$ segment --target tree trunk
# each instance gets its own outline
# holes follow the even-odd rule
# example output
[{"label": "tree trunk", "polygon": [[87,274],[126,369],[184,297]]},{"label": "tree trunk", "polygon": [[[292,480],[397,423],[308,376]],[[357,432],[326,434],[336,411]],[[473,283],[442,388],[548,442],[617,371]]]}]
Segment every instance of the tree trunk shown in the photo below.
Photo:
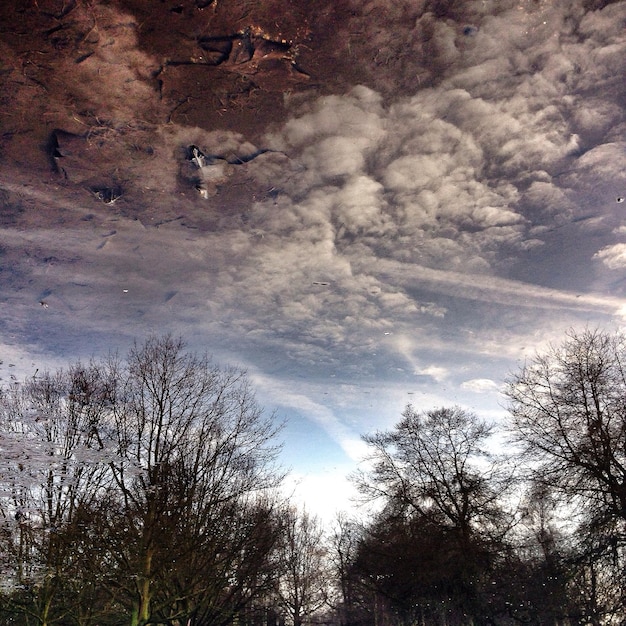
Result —
[{"label": "tree trunk", "polygon": [[153,552],[150,548],[145,553],[143,572],[138,584],[138,592],[136,601],[132,611],[130,626],[142,626],[148,622],[150,615],[150,598],[151,592],[150,585],[151,567]]}]

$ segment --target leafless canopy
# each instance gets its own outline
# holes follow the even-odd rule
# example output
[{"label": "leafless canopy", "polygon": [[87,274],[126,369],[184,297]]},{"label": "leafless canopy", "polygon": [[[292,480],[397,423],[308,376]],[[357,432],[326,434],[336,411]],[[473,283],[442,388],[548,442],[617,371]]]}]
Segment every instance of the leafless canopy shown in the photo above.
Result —
[{"label": "leafless canopy", "polygon": [[624,335],[588,330],[579,334],[571,333],[562,345],[550,348],[546,353],[538,355],[508,382],[507,394],[510,400],[511,436],[533,469],[534,480],[555,488],[568,498],[592,507],[597,516],[615,516],[626,520],[626,339]]}]

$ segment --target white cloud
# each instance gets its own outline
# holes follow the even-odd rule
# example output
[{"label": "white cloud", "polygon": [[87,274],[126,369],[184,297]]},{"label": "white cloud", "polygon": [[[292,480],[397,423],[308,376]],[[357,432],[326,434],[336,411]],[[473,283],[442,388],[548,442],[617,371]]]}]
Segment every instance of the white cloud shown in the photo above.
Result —
[{"label": "white cloud", "polygon": [[305,149],[300,159],[309,171],[317,171],[323,179],[331,179],[338,176],[345,176],[358,174],[363,169],[365,162],[364,152],[370,142],[367,138],[361,138],[337,136],[333,137],[327,137],[310,147]]},{"label": "white cloud", "polygon": [[516,224],[522,221],[522,217],[513,211],[497,207],[486,206],[478,208],[473,211],[472,216],[477,223],[484,227],[503,226]]},{"label": "white cloud", "polygon": [[346,136],[364,140],[371,146],[375,145],[385,134],[381,117],[382,109],[382,97],[374,91],[363,86],[356,86],[346,96],[324,96],[315,101],[307,112],[287,122],[282,133],[273,136],[282,150],[290,146],[295,147],[309,145],[313,140],[325,137]]},{"label": "white cloud", "polygon": [[259,372],[253,372],[251,378],[263,390],[265,395],[275,404],[291,408],[306,416],[325,431],[329,437],[339,445],[350,460],[359,462],[367,453],[367,447],[360,437],[360,434],[354,432],[333,414],[329,408],[318,403],[303,393],[292,390],[291,383],[273,379]]},{"label": "white cloud", "polygon": [[478,394],[495,392],[499,391],[501,385],[494,380],[483,378],[478,378],[465,381],[461,384],[461,388]]},{"label": "white cloud", "polygon": [[330,528],[337,518],[337,514],[342,513],[354,514],[356,507],[356,501],[359,495],[356,489],[346,476],[353,468],[345,466],[341,468],[332,467],[325,471],[306,473],[292,472],[287,478],[283,487],[283,492],[294,501],[310,513],[316,515],[326,527]]},{"label": "white cloud", "polygon": [[415,154],[400,157],[389,164],[383,176],[386,188],[395,191],[408,191],[417,190],[435,184],[439,187],[439,183],[446,171],[446,157],[440,159],[430,155]]},{"label": "white cloud", "polygon": [[626,243],[619,243],[617,244],[611,245],[604,248],[597,252],[593,257],[600,259],[604,265],[606,265],[609,269],[614,270],[621,269],[626,267]]},{"label": "white cloud", "polygon": [[623,306],[623,300],[617,297],[587,294],[575,294],[535,285],[531,283],[511,280],[487,274],[476,274],[447,271],[415,266],[409,267],[394,261],[379,261],[378,270],[395,277],[396,282],[406,287],[423,285],[428,288],[441,293],[469,299],[502,304],[514,307],[535,307],[547,309],[569,309],[608,314]]},{"label": "white cloud", "polygon": [[429,366],[420,368],[416,368],[415,374],[425,376],[429,376],[434,380],[439,383],[445,381],[449,374],[448,369],[443,367],[434,365]]}]

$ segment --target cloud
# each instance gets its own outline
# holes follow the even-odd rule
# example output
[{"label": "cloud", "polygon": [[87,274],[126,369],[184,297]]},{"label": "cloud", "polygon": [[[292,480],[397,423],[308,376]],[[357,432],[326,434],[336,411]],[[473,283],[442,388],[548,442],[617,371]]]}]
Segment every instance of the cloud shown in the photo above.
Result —
[{"label": "cloud", "polygon": [[478,394],[498,392],[502,385],[493,380],[484,378],[477,378],[475,379],[468,380],[461,383],[461,388]]},{"label": "cloud", "polygon": [[[429,30],[440,47],[436,53],[446,67],[442,81],[408,96],[383,100],[377,92],[362,86],[342,96],[323,97],[306,103],[283,128],[272,131],[271,142],[291,156],[278,203],[256,205],[252,223],[270,247],[279,246],[290,269],[299,262],[289,260],[292,249],[284,240],[297,238],[301,251],[307,251],[307,240],[324,241],[321,268],[326,268],[324,258],[345,262],[350,271],[332,286],[341,290],[341,303],[333,314],[323,307],[315,310],[335,326],[334,338],[343,346],[358,343],[364,336],[353,323],[357,318],[361,327],[404,328],[425,323],[418,315],[448,315],[442,298],[462,298],[498,307],[509,307],[533,309],[568,311],[572,319],[597,314],[611,318],[622,309],[620,298],[585,293],[588,257],[581,254],[570,262],[581,269],[581,290],[549,288],[535,284],[535,277],[520,265],[517,280],[506,278],[510,262],[521,254],[541,256],[550,254],[544,243],[554,228],[573,223],[580,229],[602,229],[602,221],[578,221],[586,209],[579,202],[580,192],[592,184],[590,162],[601,164],[593,176],[619,177],[615,152],[607,143],[584,152],[580,132],[589,133],[572,115],[580,86],[570,75],[591,44],[578,45],[570,26],[584,14],[563,7],[536,10],[509,5],[480,23],[471,45],[458,34],[463,30],[431,19]],[[603,95],[607,120],[618,113],[617,101],[611,92]],[[388,342],[388,347],[406,359],[407,349]],[[367,301],[359,288],[365,278],[369,282]],[[545,34],[558,31],[566,46]],[[509,38],[504,45],[495,38],[503,33]],[[432,293],[438,294],[435,308],[429,305]],[[297,290],[291,289],[289,297],[300,298]],[[401,307],[391,316],[391,304]]]},{"label": "cloud", "polygon": [[382,97],[373,90],[363,86],[354,86],[346,96],[337,95],[325,96],[305,105],[303,114],[290,120],[286,123],[282,132],[274,137],[279,142],[282,135],[284,146],[300,147],[310,145],[312,140],[326,137],[347,136],[363,140],[363,146],[374,146],[385,134],[381,118],[382,109]]},{"label": "cloud", "polygon": [[333,467],[326,471],[302,473],[293,472],[288,476],[283,486],[283,491],[297,503],[308,511],[317,515],[328,528],[335,522],[339,513],[352,510],[359,493],[347,477],[348,473],[353,469],[350,465],[340,469]]},{"label": "cloud", "polygon": [[449,376],[449,372],[446,368],[439,366],[433,365],[425,367],[416,369],[415,372],[418,375],[431,377],[435,381],[439,383],[443,382]]},{"label": "cloud", "polygon": [[290,384],[267,376],[258,372],[253,372],[251,378],[263,391],[264,395],[274,403],[281,406],[297,408],[298,411],[325,431],[328,436],[340,446],[348,458],[354,461],[359,461],[366,455],[367,447],[361,438],[359,433],[354,433],[348,426],[335,416],[329,408],[318,403],[305,394],[293,391]]},{"label": "cloud", "polygon": [[381,261],[377,267],[383,276],[393,276],[394,280],[406,287],[423,285],[429,289],[462,298],[500,304],[515,307],[528,307],[550,309],[568,309],[610,314],[616,312],[623,304],[623,299],[617,297],[587,294],[575,294],[539,286],[531,283],[511,280],[487,274],[471,274],[413,266],[409,268],[395,261]]},{"label": "cloud", "polygon": [[[246,176],[274,191],[250,205],[221,212],[197,207],[210,213],[211,229],[195,232],[181,225],[198,219],[195,214],[156,232],[118,221],[114,237],[84,230],[62,232],[40,231],[41,241],[52,238],[57,264],[22,270],[33,273],[37,287],[80,316],[74,301],[89,309],[106,293],[111,305],[97,305],[109,328],[123,310],[138,324],[158,324],[165,311],[178,324],[198,325],[210,334],[221,328],[246,346],[240,350],[282,350],[285,358],[310,365],[362,362],[362,355],[382,348],[402,360],[415,353],[385,339],[387,331],[403,337],[414,328],[419,346],[426,336],[435,344],[455,321],[459,300],[518,310],[535,308],[577,315],[611,315],[623,305],[619,298],[585,294],[582,275],[580,293],[540,287],[531,272],[520,270],[515,281],[507,277],[519,254],[542,256],[548,232],[585,214],[577,192],[593,187],[597,176],[615,179],[621,146],[611,141],[585,151],[581,143],[619,120],[619,100],[613,92],[597,93],[597,119],[585,122],[574,115],[584,87],[572,69],[583,62],[590,71],[589,50],[604,50],[596,74],[609,77],[605,64],[617,62],[612,50],[621,44],[619,30],[603,35],[606,19],[588,19],[577,9],[504,3],[488,13],[479,2],[438,17],[403,3],[381,23],[379,37],[392,39],[394,25],[413,11],[411,26],[398,35],[432,53],[440,79],[391,95],[359,85],[342,94],[292,99],[291,118],[253,145],[243,134],[170,124],[159,129],[154,158],[144,160],[134,173],[147,187],[168,195],[174,213],[182,179],[191,185],[197,175],[215,192],[241,171],[223,161],[187,172],[183,149],[194,143],[209,155],[251,154],[260,147],[274,149],[245,165]],[[137,94],[125,102],[138,112],[152,59],[139,56],[131,18],[108,12],[105,21],[117,33],[116,46],[95,50],[93,60],[104,67],[113,107],[118,98],[113,74],[122,71]],[[83,277],[71,284],[62,283],[73,254],[80,256]],[[418,73],[428,65],[417,53],[401,61]],[[383,16],[388,3],[372,2],[360,12]],[[415,372],[443,366],[421,358],[412,365]],[[583,24],[586,40],[576,40],[570,23]],[[470,38],[463,33],[468,22],[476,27]],[[85,60],[80,71],[90,73],[91,65]],[[609,252],[601,251],[597,258],[607,262]],[[477,325],[468,314],[461,323]]]},{"label": "cloud", "polygon": [[593,257],[600,259],[602,263],[612,270],[617,270],[626,267],[626,243],[619,243],[617,244],[611,245],[604,248],[597,252]]}]

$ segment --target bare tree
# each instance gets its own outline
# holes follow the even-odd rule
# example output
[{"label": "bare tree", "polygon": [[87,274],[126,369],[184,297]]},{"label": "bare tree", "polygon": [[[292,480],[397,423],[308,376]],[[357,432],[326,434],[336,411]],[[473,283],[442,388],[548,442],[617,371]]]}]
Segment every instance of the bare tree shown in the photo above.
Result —
[{"label": "bare tree", "polygon": [[133,626],[151,623],[226,624],[260,594],[274,588],[275,564],[272,560],[278,535],[273,515],[273,491],[283,478],[274,463],[279,448],[273,443],[277,428],[272,416],[265,416],[255,399],[244,371],[217,367],[208,358],[187,352],[181,339],[154,336],[131,350],[126,360],[112,357],[85,367],[78,365],[53,375],[48,374],[4,392],[0,408],[0,484],[0,539],[5,556],[3,572],[23,615],[30,614],[42,625],[73,621],[81,625],[129,622]]},{"label": "bare tree", "polygon": [[520,446],[523,457],[532,463],[534,480],[558,490],[567,497],[591,507],[598,517],[615,516],[626,520],[626,352],[626,338],[620,334],[613,335],[598,331],[586,331],[581,334],[571,333],[563,344],[537,356],[509,381],[507,391],[510,402],[511,423],[510,430],[514,442]]},{"label": "bare tree", "polygon": [[508,483],[502,477],[496,460],[485,450],[493,428],[475,415],[457,407],[437,409],[421,413],[407,405],[402,420],[391,430],[363,437],[371,451],[366,469],[355,476],[357,487],[369,499],[382,501],[383,507],[363,539],[356,562],[369,586],[398,614],[406,621],[421,619],[435,606],[452,613],[478,619],[491,596],[491,577],[500,556],[503,538],[509,528],[509,518],[503,510],[502,494]]},{"label": "bare tree", "polygon": [[319,520],[305,511],[291,507],[286,507],[281,516],[282,541],[280,547],[280,556],[279,561],[280,575],[276,591],[279,605],[285,610],[293,626],[300,626],[326,605],[331,578],[322,526]]},{"label": "bare tree", "polygon": [[469,539],[474,529],[480,526],[483,531],[500,522],[502,512],[498,500],[499,495],[498,470],[486,448],[486,444],[493,431],[492,427],[476,416],[459,408],[441,408],[422,413],[416,412],[409,404],[403,414],[403,418],[393,430],[364,436],[364,440],[370,447],[371,470],[358,473],[354,477],[358,488],[368,498],[391,502],[423,515],[434,512],[460,532],[460,537]]},{"label": "bare tree", "polygon": [[[271,443],[277,431],[273,420],[265,416],[257,404],[244,372],[233,368],[224,369],[211,364],[207,357],[186,352],[182,340],[167,336],[151,338],[131,350],[121,375],[123,383],[111,416],[115,440],[110,467],[118,493],[118,514],[112,517],[111,529],[120,536],[111,545],[111,556],[116,562],[121,598],[127,598],[132,615],[131,626],[148,623],[154,614],[168,620],[181,617],[181,611],[190,611],[195,604],[227,593],[228,589],[219,585],[231,584],[243,570],[235,570],[241,561],[241,535],[233,535],[240,524],[249,523],[244,514],[257,496],[276,487],[282,478],[273,464],[278,449]],[[181,571],[179,549],[215,556],[221,562],[212,564],[217,575],[212,579],[210,568],[194,572],[204,583],[190,585],[181,599],[179,588],[172,597],[168,595],[169,573]],[[228,621],[226,606],[219,609]]]},{"label": "bare tree", "polygon": [[76,525],[79,511],[90,509],[106,490],[110,480],[104,447],[97,433],[111,405],[112,385],[94,363],[86,366],[80,364],[53,374],[47,373],[5,390],[0,403],[0,446],[3,452],[0,470],[2,492],[0,507],[3,529],[3,551],[8,560],[5,564],[5,584],[21,591],[13,596],[19,598],[18,610],[35,616],[43,626],[60,617],[54,601],[55,597],[62,590],[68,606],[68,584],[76,575],[76,555],[71,546],[89,531],[86,524]]},{"label": "bare tree", "polygon": [[517,444],[535,489],[552,490],[560,499],[575,527],[580,553],[580,587],[588,597],[588,618],[591,623],[601,623],[603,610],[609,615],[624,615],[626,610],[626,505],[626,338],[620,333],[612,334],[595,330],[587,330],[579,334],[571,332],[563,343],[538,355],[508,382],[511,416],[510,431],[513,442]]},{"label": "bare tree", "polygon": [[359,585],[358,578],[354,576],[354,570],[353,565],[356,561],[360,544],[362,540],[364,530],[362,525],[355,520],[348,518],[345,513],[339,513],[336,518],[332,533],[330,537],[330,559],[333,569],[335,583],[338,593],[338,597],[334,599],[333,604],[342,626],[346,626],[358,622],[363,612],[359,600]]}]

